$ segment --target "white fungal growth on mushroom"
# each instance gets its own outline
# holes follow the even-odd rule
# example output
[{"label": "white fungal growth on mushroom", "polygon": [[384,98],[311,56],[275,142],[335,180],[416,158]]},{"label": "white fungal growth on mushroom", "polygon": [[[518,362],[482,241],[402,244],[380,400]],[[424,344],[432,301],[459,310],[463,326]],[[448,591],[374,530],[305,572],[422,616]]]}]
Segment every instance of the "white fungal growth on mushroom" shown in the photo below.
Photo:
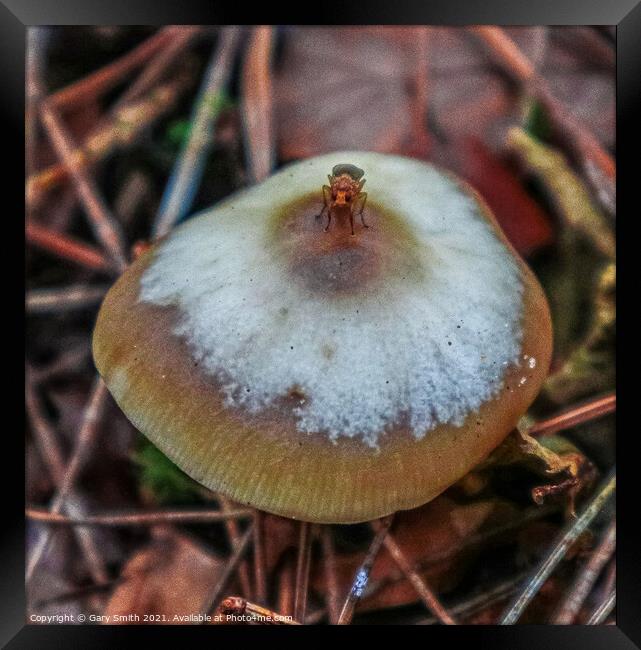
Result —
[{"label": "white fungal growth on mushroom", "polygon": [[[323,434],[336,442],[341,436],[358,437],[373,448],[391,426],[405,421],[418,440],[439,424],[460,424],[502,388],[506,367],[517,362],[522,336],[522,280],[516,260],[483,215],[475,198],[447,175],[422,162],[364,152],[340,152],[288,166],[261,184],[234,196],[181,226],[160,246],[141,280],[140,301],[176,308],[179,318],[174,334],[185,338],[200,369],[220,381],[229,405],[256,413],[288,395],[293,388],[303,396],[292,408],[300,431]],[[320,290],[298,280],[274,233],[274,223],[299,197],[319,195],[318,208],[322,206],[321,186],[334,164],[350,162],[366,171],[368,204],[383,215],[390,214],[406,229],[415,245],[398,259],[412,260],[407,269],[401,263],[385,268],[377,281],[356,292],[322,291],[323,282],[332,283],[332,271],[318,279]],[[375,222],[358,236],[366,242],[380,226]],[[317,237],[330,236],[319,223]]]}]

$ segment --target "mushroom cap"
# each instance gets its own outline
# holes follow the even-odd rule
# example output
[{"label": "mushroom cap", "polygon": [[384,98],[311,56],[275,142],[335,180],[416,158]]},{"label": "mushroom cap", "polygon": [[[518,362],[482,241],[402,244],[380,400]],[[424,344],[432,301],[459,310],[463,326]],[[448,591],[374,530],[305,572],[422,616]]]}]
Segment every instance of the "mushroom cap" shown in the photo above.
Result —
[{"label": "mushroom cap", "polygon": [[[134,425],[195,480],[242,503],[288,517],[324,523],[350,523],[369,520],[431,500],[485,458],[502,441],[535,398],[546,375],[551,355],[551,324],[546,298],[532,273],[511,246],[481,199],[456,177],[418,160],[366,152],[339,152],[291,164],[262,183],[241,192],[186,222],[136,260],[108,292],[98,316],[93,342],[95,363],[113,396]],[[318,215],[323,205],[322,183],[334,166],[352,164],[365,171],[368,192],[363,225],[356,215],[354,236],[350,234],[348,209],[335,211],[328,231]]]}]

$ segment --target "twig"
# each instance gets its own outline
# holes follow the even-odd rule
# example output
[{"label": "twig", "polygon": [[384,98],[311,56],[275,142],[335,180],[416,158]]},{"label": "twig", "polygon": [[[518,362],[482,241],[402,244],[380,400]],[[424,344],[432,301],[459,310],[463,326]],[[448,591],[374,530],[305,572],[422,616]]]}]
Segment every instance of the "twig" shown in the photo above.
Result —
[{"label": "twig", "polygon": [[236,569],[245,552],[249,546],[253,533],[253,521],[247,528],[243,535],[235,546],[233,551],[217,583],[208,597],[200,613],[204,616],[210,613],[213,608],[216,604],[223,590]]},{"label": "twig", "polygon": [[616,411],[616,395],[612,393],[593,400],[579,406],[573,407],[565,411],[558,415],[536,422],[527,429],[527,433],[534,436],[551,435],[561,430],[576,426],[583,423],[597,419]]},{"label": "twig", "polygon": [[249,614],[258,622],[265,624],[278,625],[301,625],[298,621],[294,620],[290,617],[273,611],[239,597],[231,596],[224,599],[219,608],[219,612],[224,615],[231,618],[231,622],[234,622],[234,617],[243,617]]},{"label": "twig", "polygon": [[120,216],[121,222],[125,225],[131,223],[139,208],[142,206],[148,205],[153,192],[152,186],[149,178],[142,170],[133,170],[127,177],[119,188],[118,193],[114,201],[114,211]]},{"label": "twig", "polygon": [[351,622],[356,605],[361,598],[367,585],[372,567],[388,533],[390,527],[393,521],[393,514],[381,520],[379,526],[362,563],[356,573],[349,593],[343,605],[337,624],[340,625],[346,625]]},{"label": "twig", "polygon": [[524,588],[508,606],[501,618],[500,624],[507,625],[516,623],[526,608],[570,548],[607,503],[614,492],[616,487],[616,474],[614,468],[600,487],[598,491],[585,508],[579,517],[572,521],[553,546],[528,580]]},{"label": "twig", "polygon": [[609,566],[606,570],[602,585],[600,586],[601,594],[608,594],[615,588],[616,584],[616,558],[611,561]]},{"label": "twig", "polygon": [[312,537],[310,529],[310,524],[307,522],[300,522],[299,540],[296,570],[295,596],[294,603],[294,618],[300,621],[304,621],[306,611],[311,553]]},{"label": "twig", "polygon": [[114,272],[114,264],[95,248],[70,237],[40,226],[31,221],[27,221],[25,233],[27,242],[65,259],[94,270]]},{"label": "twig", "polygon": [[[246,597],[250,597],[251,593],[251,586],[249,578],[248,562],[243,558],[239,566],[238,572],[242,593]],[[235,518],[226,518],[224,522],[229,541],[232,547],[237,543],[241,536],[240,530]],[[225,513],[235,510],[228,499],[222,495],[218,494],[217,499],[223,512]],[[254,531],[256,528],[256,522],[254,518]],[[247,510],[250,514],[255,511]]]},{"label": "twig", "polygon": [[455,625],[456,621],[440,602],[436,595],[421,576],[410,563],[390,533],[384,539],[383,544],[392,558],[413,586],[426,606],[443,624],[450,625]]},{"label": "twig", "polygon": [[[107,389],[102,379],[98,377],[95,381],[91,394],[84,412],[81,426],[72,455],[63,471],[56,469],[56,477],[57,491],[50,510],[53,514],[59,514],[62,510],[72,488],[82,467],[86,461],[94,440],[97,429],[97,425],[106,401]],[[32,552],[27,565],[26,580],[29,582],[47,547],[50,537],[48,529],[44,530]]]},{"label": "twig", "polygon": [[416,58],[415,71],[413,77],[413,97],[410,107],[412,122],[412,143],[408,153],[416,157],[426,159],[430,148],[430,137],[427,129],[429,74],[429,49],[430,27],[416,27]]},{"label": "twig", "polygon": [[109,91],[132,71],[142,65],[157,54],[169,42],[177,27],[170,26],[160,30],[125,55],[85,77],[57,91],[49,96],[49,101],[57,108],[65,108],[90,101]]},{"label": "twig", "polygon": [[160,207],[153,226],[153,238],[159,238],[166,234],[182,218],[189,212],[204,171],[205,157],[211,143],[211,132],[213,124],[219,113],[221,105],[220,94],[227,83],[230,73],[240,34],[239,28],[227,27],[221,30],[219,45],[211,60],[197,99],[189,138],[177,161],[163,195]]},{"label": "twig", "polygon": [[33,26],[27,29],[26,81],[26,119],[25,124],[26,154],[25,158],[27,175],[31,173],[35,167],[36,161],[37,136],[38,124],[37,118],[38,114],[38,104],[43,94],[42,73],[45,52],[49,38],[49,33],[47,28]]},{"label": "twig", "polygon": [[[518,588],[524,576],[518,575],[493,587],[478,594],[463,598],[462,600],[449,606],[448,609],[452,615],[458,616],[459,620],[464,620],[477,613],[480,613],[496,604],[505,600],[513,594]],[[432,615],[418,622],[418,624],[425,625],[431,625],[439,623],[439,619]]]},{"label": "twig", "polygon": [[518,81],[531,87],[536,96],[546,108],[552,119],[559,127],[559,132],[576,151],[585,173],[597,195],[609,212],[613,213],[615,204],[615,182],[616,166],[612,157],[584,125],[579,124],[550,92],[548,86],[528,59],[502,28],[494,26],[476,26],[467,28],[474,34],[479,37],[498,62]]},{"label": "twig", "polygon": [[551,622],[553,624],[572,624],[601,572],[614,553],[616,545],[616,524],[614,520],[606,530],[599,544],[577,576],[561,602]]},{"label": "twig", "polygon": [[284,560],[282,568],[278,576],[277,604],[279,611],[285,614],[293,616],[294,606],[295,574],[295,559],[292,554],[286,554]]},{"label": "twig", "polygon": [[614,259],[616,255],[616,241],[609,221],[597,206],[584,183],[570,167],[565,157],[557,150],[544,144],[519,127],[511,127],[507,135],[507,144],[523,161],[528,170],[539,179],[557,208],[560,216],[569,227],[581,233],[590,240],[593,246],[607,258]]},{"label": "twig", "polygon": [[95,183],[74,158],[74,146],[60,118],[50,103],[43,101],[40,106],[41,118],[46,131],[54,148],[66,167],[71,177],[80,199],[83,204],[95,235],[118,266],[123,271],[127,264],[125,241],[120,225],[110,213]]},{"label": "twig", "polygon": [[588,619],[586,625],[599,625],[603,623],[614,609],[616,602],[616,590],[612,590],[605,599],[592,613]]},{"label": "twig", "polygon": [[101,301],[109,287],[96,286],[77,285],[63,288],[33,290],[26,293],[26,306],[27,312],[40,314],[45,313],[56,313],[93,306]]},{"label": "twig", "polygon": [[[41,451],[41,455],[48,468],[59,493],[66,483],[68,473],[60,447],[56,439],[55,433],[44,417],[42,407],[37,396],[31,370],[27,366],[26,375],[26,405],[37,443]],[[75,531],[75,537],[82,550],[84,558],[95,582],[104,583],[109,579],[104,564],[100,561],[97,547],[92,537],[80,531]],[[49,531],[45,530],[40,534],[32,551],[27,565],[26,580],[28,584],[49,543],[50,537]],[[74,502],[71,498],[68,503],[70,510],[74,509]],[[70,496],[71,482],[66,488],[66,496]],[[61,510],[63,505],[61,501],[57,509]]]},{"label": "twig", "polygon": [[203,30],[203,26],[176,26],[169,42],[150,62],[131,85],[119,98],[114,109],[117,109],[137,99],[151,89],[176,59],[193,41]]},{"label": "twig", "polygon": [[187,510],[183,511],[163,510],[144,512],[125,513],[121,512],[107,513],[78,518],[74,518],[45,510],[34,508],[26,508],[25,512],[27,517],[33,520],[55,525],[116,527],[127,526],[148,526],[160,524],[192,524],[221,522],[233,519],[243,519],[252,517],[253,511],[249,509],[241,509],[222,511]]},{"label": "twig", "polygon": [[56,163],[28,177],[26,185],[26,200],[29,205],[37,205],[45,192],[55,187],[69,175],[69,164],[87,170],[91,164],[97,162],[121,147],[129,145],[135,141],[139,134],[172,108],[186,84],[185,76],[181,75],[156,88],[143,97],[122,105],[114,111],[111,118],[105,120],[88,135],[80,147],[75,147],[71,149],[67,163]]},{"label": "twig", "polygon": [[47,365],[30,369],[34,384],[41,384],[59,375],[76,370],[80,367],[83,362],[87,360],[90,354],[90,348],[86,341],[84,343],[73,348],[64,351],[55,359]]},{"label": "twig", "polygon": [[327,595],[326,599],[328,615],[330,624],[334,625],[338,622],[340,615],[340,610],[338,592],[338,585],[336,567],[336,558],[332,534],[332,530],[330,526],[324,526],[322,530],[321,538],[323,554],[323,562]]},{"label": "twig", "polygon": [[[558,503],[531,508],[520,514],[514,519],[468,536],[461,540],[460,546],[444,548],[439,552],[435,552],[423,560],[417,568],[423,570],[453,558],[466,548],[478,548],[499,537],[520,528],[526,524],[546,517],[560,509]],[[369,598],[392,582],[407,578],[400,569],[396,572],[390,572],[387,577],[369,583],[367,593]]]},{"label": "twig", "polygon": [[265,569],[264,525],[265,521],[265,515],[261,510],[256,510],[254,521],[254,566],[255,588],[255,594],[256,600],[260,603],[265,603],[267,598],[267,591]]},{"label": "twig", "polygon": [[[110,575],[102,558],[100,545],[95,536],[95,531],[89,529],[81,528],[73,531],[89,569],[90,574],[93,578],[96,584],[107,584],[110,580]],[[77,499],[74,491],[70,490],[66,498],[64,505],[64,510],[72,517],[81,517],[84,513],[84,505]],[[40,539],[44,538],[44,548],[46,549],[48,535],[46,529],[41,536]]]},{"label": "twig", "polygon": [[270,62],[273,40],[273,26],[256,26],[252,30],[247,49],[242,74],[242,112],[246,153],[250,177],[254,181],[261,181],[271,173],[274,159],[274,147],[272,90]]},{"label": "twig", "polygon": [[34,435],[35,442],[42,458],[46,463],[54,483],[59,484],[63,479],[65,463],[61,449],[56,439],[56,433],[44,414],[44,409],[38,396],[32,370],[28,365],[25,371],[25,402],[26,410]]}]

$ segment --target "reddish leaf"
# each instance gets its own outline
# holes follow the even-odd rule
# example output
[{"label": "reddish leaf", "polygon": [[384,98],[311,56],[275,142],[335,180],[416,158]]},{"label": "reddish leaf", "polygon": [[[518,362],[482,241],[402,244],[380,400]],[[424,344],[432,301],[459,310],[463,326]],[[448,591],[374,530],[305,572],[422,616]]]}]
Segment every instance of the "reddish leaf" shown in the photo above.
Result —
[{"label": "reddish leaf", "polygon": [[459,171],[468,182],[477,190],[488,204],[509,240],[520,254],[527,255],[551,243],[553,239],[553,231],[550,218],[538,203],[526,192],[521,181],[504,162],[499,159],[487,146],[477,138],[467,137],[461,140],[457,149],[459,160]]}]

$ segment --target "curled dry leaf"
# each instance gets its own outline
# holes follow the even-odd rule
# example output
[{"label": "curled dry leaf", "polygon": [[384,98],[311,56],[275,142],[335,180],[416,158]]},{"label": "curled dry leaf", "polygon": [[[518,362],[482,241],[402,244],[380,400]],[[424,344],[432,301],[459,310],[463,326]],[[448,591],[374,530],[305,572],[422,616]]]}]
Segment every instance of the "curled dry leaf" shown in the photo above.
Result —
[{"label": "curled dry leaf", "polygon": [[531,493],[533,501],[540,505],[550,497],[560,496],[566,499],[569,515],[575,515],[575,500],[579,493],[595,479],[596,473],[594,466],[581,451],[561,436],[548,436],[539,441],[524,431],[516,428],[492,453],[483,465],[485,468],[517,464],[523,465],[541,476],[548,478],[552,477],[552,482],[533,488]]},{"label": "curled dry leaf", "polygon": [[[121,572],[123,580],[112,594],[104,613],[106,623],[115,622],[115,616],[123,616],[121,623],[144,623],[143,615],[152,615],[152,620],[146,622],[154,624],[191,624],[189,617],[200,611],[207,603],[210,595],[225,567],[225,561],[205,549],[187,536],[169,528],[159,527],[154,530],[151,542],[132,556]],[[138,615],[137,621],[126,615]],[[153,620],[154,615],[160,616],[159,620]],[[229,588],[236,589],[232,583]]]}]

